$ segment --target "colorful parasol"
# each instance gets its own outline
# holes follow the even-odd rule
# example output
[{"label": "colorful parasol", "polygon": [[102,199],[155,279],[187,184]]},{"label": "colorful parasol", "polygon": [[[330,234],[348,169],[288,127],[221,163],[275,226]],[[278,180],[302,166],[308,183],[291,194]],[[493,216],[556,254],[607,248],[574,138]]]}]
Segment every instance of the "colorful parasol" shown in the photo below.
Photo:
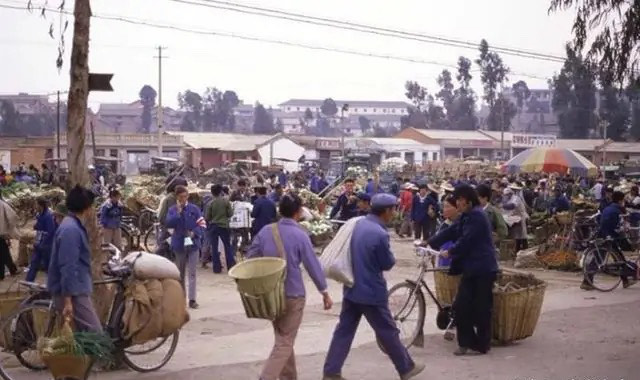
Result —
[{"label": "colorful parasol", "polygon": [[596,166],[583,156],[573,150],[561,148],[532,148],[520,153],[507,162],[502,166],[502,170],[508,173],[533,172],[541,172],[579,175],[583,176],[590,175],[596,175],[598,170]]}]

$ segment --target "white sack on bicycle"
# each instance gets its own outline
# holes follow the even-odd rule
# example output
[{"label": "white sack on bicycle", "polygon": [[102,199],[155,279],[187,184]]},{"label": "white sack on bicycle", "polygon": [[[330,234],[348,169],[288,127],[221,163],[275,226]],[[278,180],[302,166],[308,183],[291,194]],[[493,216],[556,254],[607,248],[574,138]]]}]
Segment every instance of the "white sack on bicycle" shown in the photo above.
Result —
[{"label": "white sack on bicycle", "polygon": [[161,280],[166,279],[171,279],[180,280],[180,273],[176,265],[165,257],[155,254],[144,252],[132,252],[125,257],[124,261],[132,265],[133,267],[134,276],[139,279],[157,279]]},{"label": "white sack on bicycle", "polygon": [[326,277],[341,283],[348,287],[352,287],[354,283],[350,246],[353,231],[357,222],[365,217],[357,217],[349,220],[339,229],[336,235],[327,246],[319,259]]}]

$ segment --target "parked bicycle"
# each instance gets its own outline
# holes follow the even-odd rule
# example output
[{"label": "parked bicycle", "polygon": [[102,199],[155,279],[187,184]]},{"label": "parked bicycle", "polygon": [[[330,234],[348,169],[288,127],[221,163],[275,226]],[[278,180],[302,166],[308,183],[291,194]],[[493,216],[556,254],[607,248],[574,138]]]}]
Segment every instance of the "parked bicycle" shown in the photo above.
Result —
[{"label": "parked bicycle", "polygon": [[584,277],[588,283],[596,289],[602,292],[608,292],[617,288],[622,281],[622,277],[635,273],[636,279],[638,276],[638,266],[640,263],[640,256],[637,257],[634,262],[629,262],[626,258],[621,247],[634,249],[626,237],[616,240],[609,237],[603,239],[595,239],[590,242],[585,250],[582,254],[581,261]]},{"label": "parked bicycle", "polygon": [[436,306],[438,311],[436,318],[436,323],[439,329],[445,330],[445,339],[452,340],[455,336],[452,329],[456,325],[451,305],[441,304],[425,280],[425,275],[432,272],[449,270],[446,268],[435,268],[434,263],[440,253],[428,247],[416,245],[415,250],[416,254],[420,259],[418,276],[414,279],[408,279],[393,286],[389,291],[389,307],[396,324],[400,331],[400,338],[407,349],[413,345],[422,347],[424,343],[424,329],[427,307],[427,300],[425,293]]},{"label": "parked bicycle", "polygon": [[[37,343],[39,338],[52,336],[62,321],[62,317],[54,309],[51,297],[45,285],[21,281],[20,284],[28,289],[29,295],[20,305],[16,312],[2,321],[0,325],[1,339],[4,349],[0,354],[0,377],[5,380],[28,380],[49,379],[50,377],[38,352]],[[132,273],[131,266],[122,260],[121,253],[114,245],[103,246],[103,250],[113,253],[112,258],[105,264],[103,272],[107,277],[93,283],[97,285],[110,285],[116,288],[103,331],[114,341],[115,357],[133,370],[139,372],[149,372],[157,370],[166,365],[173,355],[178,344],[179,332],[147,342],[141,345],[132,345],[130,341],[124,338],[122,333],[125,304],[125,286]]]}]

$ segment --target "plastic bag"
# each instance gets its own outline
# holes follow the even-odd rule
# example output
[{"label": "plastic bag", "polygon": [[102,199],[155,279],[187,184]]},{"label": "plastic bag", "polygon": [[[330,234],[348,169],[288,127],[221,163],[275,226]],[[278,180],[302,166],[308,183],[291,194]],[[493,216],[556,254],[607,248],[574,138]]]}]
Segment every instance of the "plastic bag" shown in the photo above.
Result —
[{"label": "plastic bag", "polygon": [[349,220],[342,226],[333,239],[324,250],[320,258],[320,262],[324,272],[327,277],[343,284],[348,287],[353,287],[354,280],[351,257],[350,244],[353,231],[357,222],[364,217],[357,217]]}]

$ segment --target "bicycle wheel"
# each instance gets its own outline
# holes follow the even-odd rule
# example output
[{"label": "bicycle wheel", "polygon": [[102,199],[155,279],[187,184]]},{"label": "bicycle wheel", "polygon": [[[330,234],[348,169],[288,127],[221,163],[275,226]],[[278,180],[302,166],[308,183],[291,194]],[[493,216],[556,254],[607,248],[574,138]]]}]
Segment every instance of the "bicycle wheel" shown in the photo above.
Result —
[{"label": "bicycle wheel", "polygon": [[152,253],[156,252],[157,246],[157,241],[158,237],[157,232],[157,227],[152,225],[146,232],[144,237],[144,241],[143,242],[145,250]]},{"label": "bicycle wheel", "polygon": [[173,355],[177,346],[179,338],[179,330],[168,337],[160,338],[142,344],[129,347],[124,350],[123,360],[126,365],[135,371],[144,373],[158,370],[167,364]]},{"label": "bicycle wheel", "polygon": [[[408,348],[413,345],[421,332],[424,325],[426,310],[426,302],[423,293],[414,285],[408,282],[405,282],[394,285],[389,291],[389,307],[393,318],[400,333],[400,338],[404,346]],[[378,344],[382,351],[387,352],[382,345],[378,340]]]},{"label": "bicycle wheel", "polygon": [[585,253],[583,268],[584,278],[597,290],[603,292],[608,292],[613,290],[619,286],[622,280],[619,263],[611,251],[602,249],[603,250],[592,249]]},{"label": "bicycle wheel", "polygon": [[0,354],[0,375],[4,380],[41,379],[50,379],[50,375],[40,357],[37,347],[38,338],[52,336],[56,326],[56,316],[51,307],[44,305],[29,305],[19,310],[11,316],[3,320],[0,329],[4,349]]}]

